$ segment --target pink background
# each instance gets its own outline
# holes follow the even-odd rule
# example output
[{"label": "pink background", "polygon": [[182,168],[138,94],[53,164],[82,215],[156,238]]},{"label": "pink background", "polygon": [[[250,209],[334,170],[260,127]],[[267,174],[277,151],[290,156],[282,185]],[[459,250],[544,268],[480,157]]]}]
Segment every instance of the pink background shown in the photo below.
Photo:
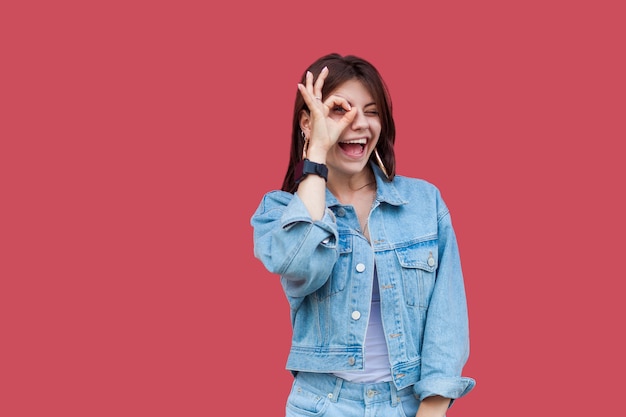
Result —
[{"label": "pink background", "polygon": [[292,106],[300,73],[316,58],[330,52],[361,55],[377,66],[388,83],[396,113],[398,173],[424,178],[438,185],[450,207],[461,248],[470,312],[472,353],[464,373],[478,380],[476,389],[452,408],[448,416],[619,415],[624,373],[624,231],[625,49],[624,10],[621,1],[572,1],[304,2],[110,1],[22,1],[0,7],[0,416],[282,416],[291,378],[284,367],[290,339],[289,310],[277,280],[253,257],[250,218],[264,191],[280,187],[287,162]]}]

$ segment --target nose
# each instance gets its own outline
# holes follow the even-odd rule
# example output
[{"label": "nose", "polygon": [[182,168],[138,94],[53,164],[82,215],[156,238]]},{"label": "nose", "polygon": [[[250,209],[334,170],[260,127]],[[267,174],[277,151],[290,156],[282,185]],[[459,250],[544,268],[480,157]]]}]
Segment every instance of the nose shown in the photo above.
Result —
[{"label": "nose", "polygon": [[355,117],[352,122],[352,128],[353,130],[357,130],[366,129],[369,125],[367,119],[362,109],[357,109],[357,111]]}]

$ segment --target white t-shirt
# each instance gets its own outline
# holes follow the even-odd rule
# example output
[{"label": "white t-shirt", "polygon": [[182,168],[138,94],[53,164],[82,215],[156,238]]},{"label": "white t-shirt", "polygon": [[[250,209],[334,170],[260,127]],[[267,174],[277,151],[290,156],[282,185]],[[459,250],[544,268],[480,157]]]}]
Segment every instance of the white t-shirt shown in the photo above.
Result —
[{"label": "white t-shirt", "polygon": [[381,317],[379,286],[377,276],[376,268],[374,268],[374,275],[371,308],[364,349],[364,369],[357,371],[344,371],[334,372],[334,375],[349,381],[356,382],[364,382],[371,383],[392,381],[388,352]]}]

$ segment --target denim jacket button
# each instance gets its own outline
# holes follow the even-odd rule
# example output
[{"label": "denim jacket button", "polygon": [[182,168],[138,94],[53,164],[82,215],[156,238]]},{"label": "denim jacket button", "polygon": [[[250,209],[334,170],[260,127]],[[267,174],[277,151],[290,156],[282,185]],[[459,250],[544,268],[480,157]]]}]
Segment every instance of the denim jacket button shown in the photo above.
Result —
[{"label": "denim jacket button", "polygon": [[365,271],[366,268],[364,264],[362,263],[358,263],[356,266],[356,268],[357,272],[361,272]]},{"label": "denim jacket button", "polygon": [[361,315],[361,313],[360,312],[355,310],[356,311],[353,311],[351,315],[352,319],[356,320],[360,319]]},{"label": "denim jacket button", "polygon": [[337,216],[341,217],[345,216],[346,212],[345,213],[345,209],[341,208],[339,208],[336,213],[337,215]]},{"label": "denim jacket button", "polygon": [[354,365],[356,361],[355,361],[354,357],[350,357],[348,360],[349,365],[353,366]]}]

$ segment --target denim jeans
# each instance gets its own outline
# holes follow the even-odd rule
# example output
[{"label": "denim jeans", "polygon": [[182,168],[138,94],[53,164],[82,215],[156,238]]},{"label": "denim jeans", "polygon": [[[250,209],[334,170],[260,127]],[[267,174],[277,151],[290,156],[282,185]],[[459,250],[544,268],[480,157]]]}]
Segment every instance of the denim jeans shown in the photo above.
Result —
[{"label": "denim jeans", "polygon": [[335,417],[361,417],[370,416],[393,417],[415,417],[420,401],[415,397],[412,386],[398,391],[392,382],[372,383],[353,383],[334,376],[330,374],[298,372],[287,401],[286,412],[286,417],[310,417],[314,416]]}]

